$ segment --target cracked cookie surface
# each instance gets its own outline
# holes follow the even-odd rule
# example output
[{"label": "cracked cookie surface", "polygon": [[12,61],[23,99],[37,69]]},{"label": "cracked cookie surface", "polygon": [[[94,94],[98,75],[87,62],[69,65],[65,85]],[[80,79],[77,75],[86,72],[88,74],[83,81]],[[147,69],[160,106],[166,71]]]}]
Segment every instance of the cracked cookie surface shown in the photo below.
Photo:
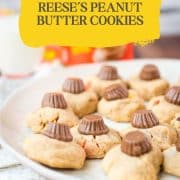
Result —
[{"label": "cracked cookie surface", "polygon": [[79,94],[74,94],[66,92],[61,92],[63,93],[66,100],[73,110],[76,115],[81,118],[82,117],[85,115],[95,112],[97,108],[98,99],[96,94],[91,90],[87,90]]},{"label": "cracked cookie surface", "polygon": [[128,82],[131,88],[137,91],[140,96],[145,100],[147,101],[156,96],[164,95],[169,86],[169,83],[164,79],[157,79],[149,81],[141,80],[139,77],[139,75],[134,75],[136,76],[131,77]]},{"label": "cracked cookie surface", "polygon": [[70,127],[76,126],[79,121],[78,117],[76,116],[70,107],[69,107],[65,109],[59,109],[47,107],[42,107],[44,108],[39,108],[39,109],[33,112],[28,115],[27,120],[28,127],[32,129],[33,132],[38,133],[42,131],[46,125],[46,124],[50,122],[54,122],[66,124]]},{"label": "cracked cookie surface", "polygon": [[129,122],[133,113],[138,110],[143,109],[145,108],[144,103],[144,101],[140,98],[138,97],[137,93],[133,90],[129,90],[129,95],[128,97],[124,99],[120,99],[109,101],[104,98],[101,99],[98,105],[98,112],[104,116],[111,119],[112,120],[118,122]]},{"label": "cracked cookie surface", "polygon": [[178,105],[173,104],[166,101],[164,97],[165,96],[157,96],[159,97],[155,97],[150,100],[147,106],[147,109],[149,109],[153,111],[157,117],[159,119],[160,123],[166,123],[170,124],[170,121],[176,116],[174,115],[180,112],[180,106]]},{"label": "cracked cookie surface", "polygon": [[97,97],[102,97],[103,95],[104,89],[109,86],[115,84],[120,84],[125,87],[127,86],[125,82],[126,81],[121,80],[123,79],[108,80],[104,80],[100,79],[96,76],[90,76],[92,77],[88,77],[86,80],[86,82],[89,88],[90,88],[99,96]]},{"label": "cracked cookie surface", "polygon": [[172,125],[170,126],[173,126],[177,131],[180,136],[180,113],[178,113],[174,116],[176,117],[172,120],[170,124]]},{"label": "cracked cookie surface", "polygon": [[109,131],[107,134],[99,135],[88,135],[80,134],[78,131],[78,126],[74,126],[76,127],[71,128],[71,132],[74,138],[75,143],[76,142],[84,148],[87,156],[87,158],[93,159],[99,158],[103,158],[107,151],[115,145],[120,143],[121,142],[121,138],[118,132],[114,131],[116,130],[109,129]]},{"label": "cracked cookie surface", "polygon": [[177,133],[175,129],[169,125],[165,124],[162,124],[155,126],[151,128],[136,128],[131,126],[120,133],[122,137],[123,136],[126,136],[124,135],[132,131],[137,130],[141,131],[146,134],[149,139],[157,146],[162,150],[168,149],[170,147],[174,144],[176,143],[177,139]]}]

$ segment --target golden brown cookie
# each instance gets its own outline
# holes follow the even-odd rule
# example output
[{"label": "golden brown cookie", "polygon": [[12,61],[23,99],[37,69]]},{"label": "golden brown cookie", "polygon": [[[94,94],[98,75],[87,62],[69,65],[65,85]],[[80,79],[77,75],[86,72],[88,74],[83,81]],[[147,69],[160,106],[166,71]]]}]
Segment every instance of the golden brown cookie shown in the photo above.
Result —
[{"label": "golden brown cookie", "polygon": [[102,115],[114,121],[121,122],[126,122],[130,121],[132,115],[135,111],[146,108],[144,106],[144,102],[137,94],[134,90],[128,90],[119,84],[116,84],[106,87],[103,96],[103,98],[99,101],[98,108],[98,112]]},{"label": "golden brown cookie", "polygon": [[98,98],[95,92],[87,88],[86,89],[84,83],[81,79],[77,78],[67,78],[63,84],[62,91],[66,100],[73,110],[76,115],[81,118],[82,117],[85,115],[95,112],[97,108]]},{"label": "golden brown cookie", "polygon": [[165,172],[175,176],[180,177],[180,162],[179,164],[180,160],[180,140],[179,138],[175,146],[173,146],[163,152],[164,157],[164,161],[163,165],[164,169]]},{"label": "golden brown cookie", "polygon": [[172,127],[166,124],[159,124],[159,120],[151,110],[141,110],[134,113],[131,120],[131,126],[127,129],[121,132],[122,137],[123,136],[129,132],[136,130],[138,130],[146,134],[152,142],[158,146],[161,150],[164,150],[168,148],[174,144],[177,140],[177,134],[176,130]]},{"label": "golden brown cookie", "polygon": [[178,113],[174,116],[176,117],[171,121],[171,126],[173,126],[177,131],[180,136],[180,113]]},{"label": "golden brown cookie", "polygon": [[88,87],[89,87],[99,96],[97,97],[102,97],[103,95],[104,89],[109,86],[115,84],[120,84],[125,87],[127,86],[124,80],[122,80],[122,79],[118,73],[118,71],[116,67],[108,65],[105,65],[104,67],[103,65],[97,74],[97,75],[92,76],[88,78],[87,79],[87,83]]},{"label": "golden brown cookie", "polygon": [[117,180],[121,179],[132,180],[141,180],[139,179],[148,180],[157,180],[158,173],[163,159],[162,154],[159,148],[151,143],[145,135],[141,132],[137,131],[133,131],[126,135],[122,140],[122,141],[121,145],[118,145],[112,148],[105,156],[103,160],[102,165],[103,169],[108,176],[108,180]]},{"label": "golden brown cookie", "polygon": [[57,93],[52,92],[54,93],[47,93],[43,96],[41,104],[41,108],[40,108],[33,112],[28,115],[27,119],[28,127],[32,129],[33,132],[38,133],[42,131],[46,125],[46,124],[50,122],[54,122],[66,124],[71,127],[76,126],[79,121],[78,117],[75,115],[70,106],[69,106],[61,93]]},{"label": "golden brown cookie", "polygon": [[75,169],[81,169],[84,165],[85,159],[86,157],[84,149],[80,146],[74,142],[72,140],[72,136],[70,132],[69,127],[66,125],[50,123],[47,126],[43,132],[43,134],[34,134],[26,138],[26,139],[23,145],[23,149],[26,155],[31,159],[52,168]]},{"label": "golden brown cookie", "polygon": [[180,86],[175,86],[177,87],[172,87],[166,92],[165,96],[161,96],[155,97],[148,103],[147,108],[152,110],[155,114],[161,123],[167,123],[169,124],[171,120],[175,117],[175,114],[180,113],[180,107],[179,103],[180,99]]},{"label": "golden brown cookie", "polygon": [[169,86],[169,84],[166,79],[161,78],[159,70],[155,65],[151,64],[148,64],[143,67],[138,75],[135,75],[130,78],[128,82],[131,88],[137,91],[140,96],[145,100],[149,100],[155,96],[164,95]]},{"label": "golden brown cookie", "polygon": [[94,159],[99,158],[103,158],[107,151],[116,144],[118,144],[122,141],[121,140],[119,133],[114,130],[110,129],[105,125],[103,120],[101,116],[95,115],[88,115],[83,118],[78,126],[71,128],[71,132],[74,138],[75,142],[76,142],[82,146],[85,149],[87,158]]}]

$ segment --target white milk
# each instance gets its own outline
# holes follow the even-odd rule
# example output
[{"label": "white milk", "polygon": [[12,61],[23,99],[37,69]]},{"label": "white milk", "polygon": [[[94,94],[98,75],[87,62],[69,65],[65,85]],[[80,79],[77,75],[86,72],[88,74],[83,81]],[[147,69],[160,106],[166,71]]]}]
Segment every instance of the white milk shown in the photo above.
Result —
[{"label": "white milk", "polygon": [[43,49],[44,48],[31,48],[24,45],[20,37],[18,27],[18,16],[9,16],[7,17],[0,17],[0,68],[3,72],[4,73],[10,75],[24,75],[32,72],[39,63],[42,57]]}]

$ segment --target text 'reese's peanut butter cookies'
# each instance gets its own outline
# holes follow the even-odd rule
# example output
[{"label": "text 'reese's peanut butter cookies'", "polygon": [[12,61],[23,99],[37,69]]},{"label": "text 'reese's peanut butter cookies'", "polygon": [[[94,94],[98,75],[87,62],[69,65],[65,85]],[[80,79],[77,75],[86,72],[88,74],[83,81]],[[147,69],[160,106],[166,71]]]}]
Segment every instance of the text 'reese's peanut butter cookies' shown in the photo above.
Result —
[{"label": "text 'reese's peanut butter cookies'", "polygon": [[143,99],[140,98],[134,90],[128,90],[120,84],[116,84],[108,86],[104,91],[103,96],[98,105],[98,112],[104,116],[111,119],[111,120],[119,122],[126,122],[130,121],[132,114],[136,111],[145,108]]},{"label": "text 'reese's peanut butter cookies'", "polygon": [[173,146],[163,152],[164,157],[164,161],[163,166],[165,172],[170,174],[176,176],[180,177],[180,138],[179,138],[175,146]]},{"label": "text 'reese's peanut butter cookies'", "polygon": [[129,133],[123,138],[121,145],[118,145],[112,148],[105,156],[103,160],[102,165],[103,169],[108,176],[108,180],[156,180],[158,179],[157,175],[158,173],[163,159],[162,154],[159,148],[151,143],[146,136],[142,132],[138,131],[134,131]]},{"label": "text 'reese's peanut butter cookies'", "polygon": [[81,79],[77,78],[67,78],[63,84],[62,90],[62,94],[63,92],[65,98],[68,103],[72,108],[74,112],[77,116],[81,118],[82,117],[85,115],[95,112],[97,108],[98,98],[95,92],[90,89],[91,88],[86,89],[84,83]]},{"label": "text 'reese's peanut butter cookies'", "polygon": [[61,168],[66,169],[64,168],[73,169],[79,169],[83,167],[86,156],[84,149],[79,145],[74,142],[68,126],[66,125],[54,123],[49,123],[43,131],[42,134],[34,134],[26,138],[25,143],[24,141],[23,147],[25,154],[31,159],[36,161],[49,167],[56,168]]},{"label": "text 'reese's peanut butter cookies'", "polygon": [[85,150],[87,158],[95,159],[98,158],[103,158],[106,153],[110,148],[116,144],[118,144],[121,142],[121,138],[119,134],[119,133],[114,130],[110,129],[105,125],[103,120],[101,116],[95,115],[86,115],[81,121],[79,125],[72,128],[71,127],[71,132],[74,138],[74,141],[81,145]]},{"label": "text 'reese's peanut butter cookies'", "polygon": [[164,150],[176,143],[177,139],[177,133],[175,129],[169,125],[165,124],[159,124],[159,121],[155,115],[151,110],[141,110],[134,113],[131,120],[131,127],[123,131],[121,134],[123,136],[129,132],[136,130],[142,131],[142,132],[146,134],[149,139],[162,150]]},{"label": "text 'reese's peanut butter cookies'", "polygon": [[43,97],[41,104],[41,108],[40,108],[33,112],[29,114],[27,119],[28,127],[32,129],[33,132],[38,133],[42,131],[46,125],[46,124],[50,122],[54,122],[66,124],[70,127],[76,126],[79,121],[78,117],[76,116],[72,110],[73,109],[69,106],[64,98],[63,94],[55,92],[52,93],[46,93]]},{"label": "text 'reese's peanut butter cookies'", "polygon": [[122,85],[122,86],[126,87],[126,83],[122,80],[118,73],[118,71],[116,67],[108,65],[105,65],[104,67],[103,65],[97,75],[92,76],[87,79],[87,83],[90,88],[100,97],[104,96],[103,95],[104,89],[109,86],[113,84],[117,84],[117,83]]},{"label": "text 'reese's peanut butter cookies'", "polygon": [[145,100],[149,100],[153,97],[161,95],[164,95],[169,86],[169,84],[166,79],[161,78],[159,70],[156,66],[151,64],[147,64],[142,68],[141,72],[137,75],[132,76],[128,81],[131,88],[137,91],[140,96]]},{"label": "text 'reese's peanut butter cookies'", "polygon": [[148,103],[147,108],[152,110],[155,114],[161,123],[170,123],[170,122],[175,116],[175,114],[180,113],[180,86],[173,86],[166,92],[165,96],[160,96],[152,98],[150,102]]}]

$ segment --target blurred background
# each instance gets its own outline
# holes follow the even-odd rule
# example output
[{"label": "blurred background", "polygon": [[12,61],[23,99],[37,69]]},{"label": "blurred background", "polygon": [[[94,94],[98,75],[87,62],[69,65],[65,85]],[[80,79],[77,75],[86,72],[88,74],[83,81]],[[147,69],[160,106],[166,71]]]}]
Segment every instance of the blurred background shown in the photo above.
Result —
[{"label": "blurred background", "polygon": [[19,36],[18,25],[18,16],[20,8],[20,0],[0,0],[0,66],[1,71],[8,77],[16,77],[28,75],[28,74],[33,72],[36,67],[42,62],[49,63],[54,62],[54,60],[58,61],[64,65],[70,65],[82,63],[100,62],[114,59],[121,60],[130,60],[134,58],[180,58],[180,0],[162,0],[161,17],[161,38],[158,40],[144,47],[136,46],[132,44],[127,45],[122,47],[116,47],[97,49],[92,48],[76,47],[65,47],[49,45],[48,47],[36,48],[30,48],[25,46],[22,42]]},{"label": "blurred background", "polygon": [[135,56],[139,58],[143,57],[154,58],[158,57],[169,58],[180,58],[180,50],[179,52],[180,46],[180,1],[178,0],[162,0],[161,17],[160,22],[161,34],[161,38],[152,44],[144,47],[136,47],[135,54]]},{"label": "blurred background", "polygon": [[47,47],[35,48],[31,48],[24,45],[19,36],[18,23],[18,16],[20,9],[20,0],[0,0],[0,65],[1,73],[7,77],[12,78],[16,78],[28,76],[34,72],[39,66],[39,64],[50,63],[50,64],[55,61],[65,66],[70,65],[82,63],[86,63],[99,62],[111,60],[131,60],[134,58],[142,59],[140,58],[180,58],[180,0],[162,0],[161,17],[161,38],[153,43],[143,47],[131,44],[121,47],[99,48],[98,49],[81,47],[65,47],[50,45]]}]

